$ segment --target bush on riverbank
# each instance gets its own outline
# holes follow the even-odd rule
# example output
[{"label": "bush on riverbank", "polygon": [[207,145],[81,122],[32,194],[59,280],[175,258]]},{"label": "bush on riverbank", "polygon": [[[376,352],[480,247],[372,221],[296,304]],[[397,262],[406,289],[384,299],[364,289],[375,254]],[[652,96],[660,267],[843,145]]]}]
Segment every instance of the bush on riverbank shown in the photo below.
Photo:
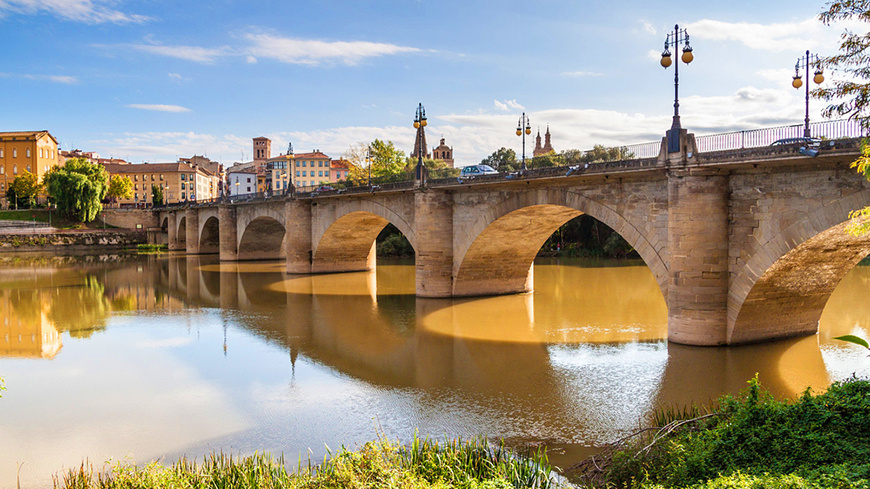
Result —
[{"label": "bush on riverbank", "polygon": [[532,488],[548,489],[556,486],[544,451],[533,453],[527,458],[518,457],[502,445],[492,447],[486,440],[434,442],[415,437],[411,445],[406,447],[381,440],[369,443],[357,451],[342,450],[320,465],[303,464],[300,458],[295,474],[288,472],[282,458],[274,458],[267,454],[256,454],[246,457],[233,457],[222,452],[210,454],[200,463],[183,459],[169,466],[153,463],[140,467],[116,463],[107,473],[95,472],[92,467],[85,464],[55,478],[54,487],[58,489],[130,489],[160,488],[164,489],[263,488],[307,489],[312,488],[407,488],[411,489],[448,488],[487,489]]},{"label": "bush on riverbank", "polygon": [[858,378],[833,384],[827,392],[816,396],[806,392],[795,401],[776,401],[754,379],[740,398],[724,397],[711,413],[688,420],[677,416],[663,429],[652,429],[617,447],[610,457],[598,461],[596,470],[585,470],[592,485],[628,488],[692,487],[697,488],[870,488],[870,382]]}]

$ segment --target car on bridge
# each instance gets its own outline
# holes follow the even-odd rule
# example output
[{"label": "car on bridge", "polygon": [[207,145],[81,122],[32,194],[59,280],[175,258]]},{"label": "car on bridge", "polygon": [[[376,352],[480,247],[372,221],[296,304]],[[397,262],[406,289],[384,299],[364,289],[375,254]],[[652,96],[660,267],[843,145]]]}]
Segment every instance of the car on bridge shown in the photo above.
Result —
[{"label": "car on bridge", "polygon": [[474,178],[479,176],[490,175],[496,175],[500,173],[488,165],[478,164],[480,165],[472,165],[462,168],[459,178],[462,179],[469,179]]}]

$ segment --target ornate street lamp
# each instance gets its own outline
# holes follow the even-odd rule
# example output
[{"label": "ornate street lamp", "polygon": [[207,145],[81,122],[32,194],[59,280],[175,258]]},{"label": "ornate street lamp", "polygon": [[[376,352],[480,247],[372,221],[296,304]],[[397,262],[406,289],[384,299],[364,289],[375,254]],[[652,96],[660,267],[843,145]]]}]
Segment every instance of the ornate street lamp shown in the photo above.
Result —
[{"label": "ornate street lamp", "polygon": [[522,137],[522,158],[521,171],[527,171],[525,152],[525,136],[531,134],[531,129],[529,119],[524,112],[518,122],[517,130],[516,131],[516,135]]},{"label": "ornate street lamp", "polygon": [[[809,69],[812,64],[815,67],[813,81],[817,84],[821,84],[824,80],[823,72],[820,64],[818,55],[812,54],[807,50],[804,57],[798,58],[795,68],[795,73],[792,84],[795,89],[799,89],[803,84],[800,74],[800,69],[805,67],[807,79],[809,80]],[[804,137],[811,137],[809,125],[809,83],[806,84],[805,109],[805,114]]]},{"label": "ornate street lamp", "polygon": [[413,127],[418,130],[417,136],[418,140],[418,161],[415,170],[415,180],[417,181],[417,185],[421,187],[425,186],[425,167],[423,161],[423,132],[421,128],[427,126],[427,120],[424,107],[419,103],[414,120]]},{"label": "ornate street lamp", "polygon": [[[661,65],[666,69],[673,64],[669,48],[673,47],[676,55],[680,53],[680,43],[684,43],[680,60],[687,64],[691,63],[694,59],[693,50],[689,43],[689,36],[685,29],[681,29],[676,24],[674,32],[667,34],[664,44],[664,50],[662,54]],[[679,60],[674,64],[675,70],[675,92],[674,113],[672,127],[667,133],[668,147],[668,153],[680,152],[679,141],[681,127],[679,111],[679,102],[678,91],[679,79],[678,72]]]}]

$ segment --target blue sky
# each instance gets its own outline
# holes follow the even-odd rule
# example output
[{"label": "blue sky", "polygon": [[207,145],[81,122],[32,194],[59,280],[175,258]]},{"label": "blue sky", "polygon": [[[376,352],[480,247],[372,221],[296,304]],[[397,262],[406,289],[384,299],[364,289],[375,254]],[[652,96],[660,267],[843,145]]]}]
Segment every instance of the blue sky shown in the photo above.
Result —
[{"label": "blue sky", "polygon": [[[803,95],[789,86],[797,57],[808,49],[823,55],[835,53],[842,26],[824,27],[814,18],[825,5],[815,1],[643,2],[499,1],[263,1],[255,4],[229,1],[0,0],[0,130],[49,129],[65,149],[76,148],[137,161],[168,161],[201,153],[228,164],[251,156],[251,138],[264,135],[273,139],[273,153],[284,151],[291,140],[297,152],[320,149],[336,158],[352,144],[377,138],[391,140],[408,153],[413,148],[413,116],[418,101],[427,108],[430,147],[442,134],[454,148],[458,165],[471,164],[500,147],[522,148],[514,133],[520,112],[528,112],[534,128],[550,125],[555,149],[587,149],[594,144],[628,144],[656,140],[671,124],[674,69],[662,70],[659,60],[666,31],[677,22],[689,29],[696,61],[681,68],[681,110],[684,126],[699,134],[803,122]],[[821,104],[813,103],[810,117],[818,121]]]}]

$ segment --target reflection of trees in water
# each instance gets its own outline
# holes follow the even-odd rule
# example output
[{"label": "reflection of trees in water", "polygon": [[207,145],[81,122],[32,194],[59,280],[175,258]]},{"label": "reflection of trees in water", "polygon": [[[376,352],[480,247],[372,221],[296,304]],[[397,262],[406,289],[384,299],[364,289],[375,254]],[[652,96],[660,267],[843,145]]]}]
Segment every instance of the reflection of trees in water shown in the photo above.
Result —
[{"label": "reflection of trees in water", "polygon": [[71,337],[78,338],[89,338],[93,333],[105,330],[107,319],[112,309],[109,301],[105,296],[105,287],[94,275],[86,275],[81,286],[56,289],[50,300],[47,316],[59,331],[68,332]]}]

